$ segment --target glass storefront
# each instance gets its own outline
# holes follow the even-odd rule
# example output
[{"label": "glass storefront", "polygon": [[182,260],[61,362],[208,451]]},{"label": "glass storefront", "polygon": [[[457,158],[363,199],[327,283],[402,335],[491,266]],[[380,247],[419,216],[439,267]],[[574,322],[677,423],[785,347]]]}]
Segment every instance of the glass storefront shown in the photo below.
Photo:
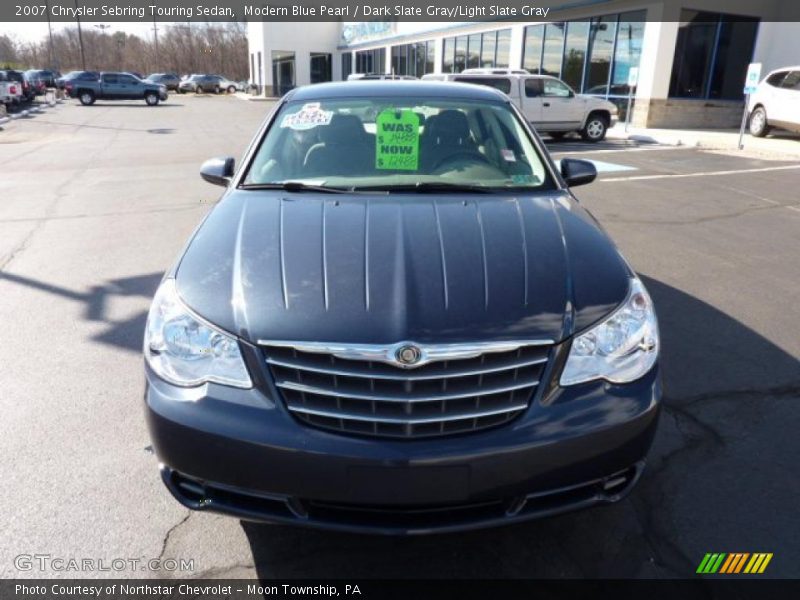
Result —
[{"label": "glass storefront", "polygon": [[507,68],[509,64],[509,58],[511,34],[510,28],[496,31],[445,38],[443,44],[442,73],[459,73],[468,68]]},{"label": "glass storefront", "polygon": [[532,25],[525,28],[522,66],[530,72],[560,77],[578,92],[612,98],[626,97],[628,93],[627,82],[630,68],[639,66],[646,11],[634,11],[625,13],[600,16],[591,19],[541,25]]},{"label": "glass storefront", "polygon": [[743,81],[753,53],[759,20],[757,18],[737,16],[683,9],[681,17],[670,82],[669,96],[677,98],[720,99],[740,100],[743,95]]},{"label": "glass storefront", "polygon": [[397,46],[393,46],[391,50],[392,64],[391,63],[392,72],[397,75],[408,75],[418,77],[434,71],[434,41],[429,41]]},{"label": "glass storefront", "polygon": [[386,55],[385,47],[376,49],[359,51],[356,52],[356,73],[368,74],[372,74],[376,73],[381,74],[385,73]]}]

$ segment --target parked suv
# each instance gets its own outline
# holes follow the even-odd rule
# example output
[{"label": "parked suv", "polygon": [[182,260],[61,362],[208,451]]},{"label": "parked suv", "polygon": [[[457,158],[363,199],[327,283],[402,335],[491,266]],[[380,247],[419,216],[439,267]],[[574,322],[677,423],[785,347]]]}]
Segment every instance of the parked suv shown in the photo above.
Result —
[{"label": "parked suv", "polygon": [[603,99],[591,96],[576,94],[566,83],[554,77],[543,75],[535,75],[509,71],[504,74],[496,74],[497,69],[471,69],[457,74],[425,74],[423,80],[437,80],[454,81],[490,86],[507,94],[528,120],[538,131],[546,133],[555,138],[560,138],[570,132],[578,132],[583,139],[592,142],[600,141],[605,138],[608,128],[617,122],[618,110],[616,105]]},{"label": "parked suv", "polygon": [[176,74],[172,73],[155,73],[148,76],[144,81],[151,83],[164,85],[169,90],[178,91],[178,87],[181,81],[180,77]]},{"label": "parked suv", "polygon": [[192,509],[225,513],[243,519],[387,533],[432,533],[511,523],[620,500],[633,488],[643,469],[660,412],[659,337],[653,304],[644,285],[594,218],[573,195],[572,187],[591,182],[598,174],[591,162],[564,158],[557,169],[538,136],[504,94],[484,86],[412,81],[329,82],[294,89],[278,103],[256,136],[238,172],[230,156],[207,161],[200,176],[227,189],[160,283],[150,310],[144,336],[146,417],[164,483],[179,502]]},{"label": "parked suv", "polygon": [[752,135],[758,137],[766,136],[774,127],[800,133],[800,66],[787,67],[773,71],[766,76],[759,85],[755,93],[750,96],[748,105],[749,117],[749,130]]},{"label": "parked suv", "polygon": [[223,88],[220,76],[201,74],[193,74],[188,78],[181,81],[178,87],[179,93],[193,92],[200,93],[208,93],[212,92],[218,95]]}]

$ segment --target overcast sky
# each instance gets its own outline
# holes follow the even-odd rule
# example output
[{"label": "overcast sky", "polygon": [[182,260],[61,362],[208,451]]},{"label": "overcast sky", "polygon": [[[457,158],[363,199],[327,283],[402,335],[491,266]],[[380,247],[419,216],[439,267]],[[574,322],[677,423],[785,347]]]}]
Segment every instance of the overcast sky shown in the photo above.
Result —
[{"label": "overcast sky", "polygon": [[[24,22],[18,23],[0,22],[0,35],[5,34],[24,42],[39,41],[48,34],[47,22]],[[123,31],[143,37],[148,38],[152,36],[152,23],[146,22],[107,22],[111,27],[107,32]],[[52,23],[53,32],[68,27],[74,27],[76,23]],[[81,26],[88,29],[101,22],[90,22],[81,20]],[[169,24],[167,23],[159,23],[159,29]]]}]

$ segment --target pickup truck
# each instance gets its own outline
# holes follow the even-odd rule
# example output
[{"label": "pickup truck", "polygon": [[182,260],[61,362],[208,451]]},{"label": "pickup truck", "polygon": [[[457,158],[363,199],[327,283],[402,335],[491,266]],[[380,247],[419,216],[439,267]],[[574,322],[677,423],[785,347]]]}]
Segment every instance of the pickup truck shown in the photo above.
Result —
[{"label": "pickup truck", "polygon": [[150,106],[156,106],[159,102],[167,99],[166,85],[149,83],[142,80],[129,73],[103,72],[98,80],[77,80],[65,82],[65,91],[71,98],[78,98],[82,105],[92,105],[97,100],[137,100],[142,99]]},{"label": "pickup truck", "polygon": [[501,69],[476,69],[466,70],[457,74],[425,74],[422,79],[456,81],[493,87],[507,94],[529,122],[539,131],[558,139],[573,131],[579,133],[585,141],[598,142],[605,138],[608,128],[617,122],[618,112],[617,106],[606,100],[588,95],[577,94],[565,83],[556,77],[527,73],[521,70]]}]

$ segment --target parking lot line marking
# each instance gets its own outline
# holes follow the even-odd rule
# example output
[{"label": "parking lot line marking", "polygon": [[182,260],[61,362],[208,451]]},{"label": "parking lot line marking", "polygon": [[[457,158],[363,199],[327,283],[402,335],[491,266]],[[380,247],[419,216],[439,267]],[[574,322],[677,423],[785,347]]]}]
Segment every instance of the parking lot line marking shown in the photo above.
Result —
[{"label": "parking lot line marking", "polygon": [[598,181],[605,182],[612,182],[642,180],[648,180],[670,178],[683,178],[709,176],[719,176],[784,170],[793,170],[800,169],[800,165],[787,165],[783,166],[769,167],[746,169],[718,171],[710,171],[693,173],[673,174],[641,175],[636,176],[618,177],[598,179]]}]

